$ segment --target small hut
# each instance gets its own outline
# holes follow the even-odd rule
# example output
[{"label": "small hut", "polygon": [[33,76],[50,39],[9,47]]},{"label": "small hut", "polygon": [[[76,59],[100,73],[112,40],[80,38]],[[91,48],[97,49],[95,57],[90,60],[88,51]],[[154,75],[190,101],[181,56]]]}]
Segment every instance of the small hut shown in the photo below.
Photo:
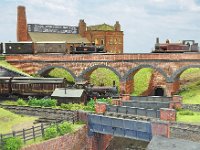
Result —
[{"label": "small hut", "polygon": [[60,88],[56,88],[52,94],[51,97],[56,99],[58,100],[58,104],[65,103],[86,103],[87,101],[87,97],[86,93],[84,89],[74,89]]}]

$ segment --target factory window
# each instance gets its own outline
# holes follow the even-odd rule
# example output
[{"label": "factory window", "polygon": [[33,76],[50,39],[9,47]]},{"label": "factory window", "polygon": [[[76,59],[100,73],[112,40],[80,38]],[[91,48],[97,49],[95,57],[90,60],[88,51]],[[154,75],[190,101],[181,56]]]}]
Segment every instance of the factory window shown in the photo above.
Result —
[{"label": "factory window", "polygon": [[104,39],[101,39],[101,45],[104,45]]}]

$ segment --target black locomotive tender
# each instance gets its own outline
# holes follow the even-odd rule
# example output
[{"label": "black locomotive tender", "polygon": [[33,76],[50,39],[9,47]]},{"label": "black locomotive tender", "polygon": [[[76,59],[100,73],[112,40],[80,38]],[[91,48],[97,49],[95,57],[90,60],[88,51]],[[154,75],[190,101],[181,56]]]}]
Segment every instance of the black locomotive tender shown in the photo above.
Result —
[{"label": "black locomotive tender", "polygon": [[[69,86],[69,84],[67,87],[67,81],[63,78],[43,78],[23,77],[0,77],[0,96],[3,97],[17,96],[18,97],[26,97],[30,96],[35,97],[43,97],[47,96],[50,97],[53,92],[56,88],[64,88],[73,90],[74,89],[84,89],[86,93],[87,97],[87,101],[88,100],[95,97],[98,98],[105,98],[109,97],[116,96],[118,92],[117,88],[114,84],[114,86],[103,87],[93,86],[90,84],[86,82],[77,83],[73,85]],[[69,103],[69,101],[65,101],[64,103]]]},{"label": "black locomotive tender", "polygon": [[83,42],[81,45],[77,46],[71,45],[70,48],[67,48],[67,43],[65,42],[20,42],[12,43],[8,42],[10,43],[1,43],[0,46],[0,53],[3,54],[33,54],[52,53],[71,54],[80,54],[99,53],[106,53],[106,49],[105,51],[103,44],[102,46],[96,46],[95,44],[91,44],[91,46],[85,45]]}]

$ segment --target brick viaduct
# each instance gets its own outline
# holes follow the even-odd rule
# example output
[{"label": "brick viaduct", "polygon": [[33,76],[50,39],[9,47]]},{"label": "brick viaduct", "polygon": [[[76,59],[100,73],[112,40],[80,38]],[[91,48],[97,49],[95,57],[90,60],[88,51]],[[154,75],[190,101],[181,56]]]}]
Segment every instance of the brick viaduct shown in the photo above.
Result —
[{"label": "brick viaduct", "polygon": [[140,69],[145,68],[151,68],[154,70],[154,74],[152,77],[152,81],[150,89],[153,91],[159,87],[165,90],[163,95],[170,96],[176,93],[179,89],[179,78],[182,72],[189,68],[200,68],[200,53],[172,54],[153,54],[112,54],[90,55],[61,55],[63,54],[47,55],[43,54],[39,55],[12,55],[6,56],[6,60],[13,65],[22,70],[30,74],[44,74],[48,72],[54,68],[64,68],[74,77],[75,81],[78,81],[88,79],[92,72],[98,68],[107,68],[114,72],[119,78],[120,84],[120,91],[123,93],[130,93],[133,89],[133,77]]}]

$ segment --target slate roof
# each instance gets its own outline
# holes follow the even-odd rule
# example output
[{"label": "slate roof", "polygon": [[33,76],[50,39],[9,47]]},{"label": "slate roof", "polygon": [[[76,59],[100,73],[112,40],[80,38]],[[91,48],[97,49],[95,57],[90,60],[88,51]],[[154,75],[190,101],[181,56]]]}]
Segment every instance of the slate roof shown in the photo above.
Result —
[{"label": "slate roof", "polygon": [[65,41],[68,43],[90,43],[90,41],[86,38],[80,36],[82,35],[78,34],[66,34],[50,33],[45,33],[33,32],[29,32],[29,34],[33,42],[48,42],[52,41],[56,42]]},{"label": "slate roof", "polygon": [[115,31],[114,26],[109,25],[104,23],[104,24],[89,26],[88,25],[87,30],[98,31],[114,31],[114,29]]},{"label": "slate roof", "polygon": [[84,91],[84,89],[66,89],[66,94],[65,92],[65,88],[56,88],[52,94],[51,96],[54,97],[64,97],[77,98],[81,97]]}]

